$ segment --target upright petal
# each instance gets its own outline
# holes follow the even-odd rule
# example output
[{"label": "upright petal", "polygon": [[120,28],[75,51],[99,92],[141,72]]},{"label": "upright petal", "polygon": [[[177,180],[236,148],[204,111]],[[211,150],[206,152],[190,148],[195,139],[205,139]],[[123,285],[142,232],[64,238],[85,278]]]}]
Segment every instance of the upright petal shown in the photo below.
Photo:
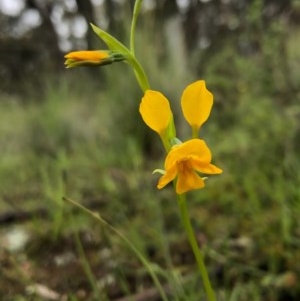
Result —
[{"label": "upright petal", "polygon": [[159,92],[151,90],[147,90],[140,104],[139,111],[144,121],[150,128],[156,132],[161,136],[162,136],[167,129],[173,117],[169,102],[165,96]]},{"label": "upright petal", "polygon": [[183,93],[181,100],[181,105],[184,116],[187,121],[193,129],[194,131],[198,131],[201,126],[208,118],[210,114],[213,103],[213,94],[206,89],[205,81],[200,80],[193,83],[186,88]]}]

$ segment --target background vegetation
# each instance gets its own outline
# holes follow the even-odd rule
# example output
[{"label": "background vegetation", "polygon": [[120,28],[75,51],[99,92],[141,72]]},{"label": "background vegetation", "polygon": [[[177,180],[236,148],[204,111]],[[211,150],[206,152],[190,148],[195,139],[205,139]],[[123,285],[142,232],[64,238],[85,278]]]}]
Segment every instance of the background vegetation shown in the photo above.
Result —
[{"label": "background vegetation", "polygon": [[[163,151],[155,134],[146,128],[137,112],[142,95],[129,68],[124,63],[98,69],[63,70],[63,46],[58,39],[65,39],[74,48],[103,47],[102,43],[89,36],[91,29],[79,38],[71,34],[66,37],[59,36],[52,14],[61,6],[65,20],[72,27],[75,17],[97,21],[102,15],[107,17],[104,27],[123,41],[128,40],[132,2],[106,1],[99,5],[79,0],[70,5],[71,1],[26,1],[16,16],[10,16],[2,12],[1,21],[5,26],[1,41],[0,148],[0,257],[1,267],[0,296],[3,301],[43,300],[160,300],[148,274],[131,251],[110,231],[62,200],[62,196],[68,196],[100,214],[127,236],[150,261],[170,295],[170,300],[203,300],[201,285],[188,244],[184,235],[171,189],[155,190],[156,176],[151,175],[152,169],[163,167]],[[297,24],[300,8],[298,1],[145,1],[147,5],[139,19],[136,52],[149,75],[152,88],[160,90],[172,101],[181,138],[189,133],[179,111],[179,100],[185,85],[199,79],[205,79],[215,98],[213,113],[201,133],[213,151],[214,163],[224,169],[224,175],[208,179],[207,188],[189,194],[189,206],[192,218],[219,300],[272,301],[300,300],[300,252],[300,159],[300,102],[300,31]],[[21,35],[16,34],[22,15],[29,9],[38,10],[41,22]],[[83,9],[82,3],[91,4]]]}]

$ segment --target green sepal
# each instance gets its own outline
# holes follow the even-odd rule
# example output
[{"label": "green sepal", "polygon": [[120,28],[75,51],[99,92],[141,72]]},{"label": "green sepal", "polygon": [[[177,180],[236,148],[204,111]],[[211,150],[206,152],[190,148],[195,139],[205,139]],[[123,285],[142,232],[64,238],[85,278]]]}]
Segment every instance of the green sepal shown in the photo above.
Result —
[{"label": "green sepal", "polygon": [[182,144],[182,141],[176,137],[173,137],[170,141],[171,146],[173,147],[173,146]]},{"label": "green sepal", "polygon": [[166,129],[160,133],[159,134],[165,149],[168,153],[170,151],[173,145],[172,145],[171,141],[175,138],[176,138],[176,130],[173,117],[172,115],[171,118]]},{"label": "green sepal", "polygon": [[158,173],[164,175],[165,174],[165,170],[161,169],[156,169],[151,173],[153,174]]},{"label": "green sepal", "polygon": [[176,129],[175,127],[173,115],[172,115],[171,119],[168,125],[166,133],[167,133],[167,137],[168,141],[170,141],[174,138],[176,137]]}]

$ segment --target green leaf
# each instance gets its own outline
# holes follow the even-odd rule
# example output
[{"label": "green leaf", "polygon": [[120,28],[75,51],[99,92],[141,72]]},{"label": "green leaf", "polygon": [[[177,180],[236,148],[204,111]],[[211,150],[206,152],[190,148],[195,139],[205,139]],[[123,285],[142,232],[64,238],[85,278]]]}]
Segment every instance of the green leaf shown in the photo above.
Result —
[{"label": "green leaf", "polygon": [[130,57],[132,56],[130,51],[125,45],[120,42],[115,38],[108,33],[102,30],[96,26],[92,24],[90,24],[93,30],[98,36],[98,37],[104,41],[111,51],[112,50],[118,51],[120,52],[130,56]]},{"label": "green leaf", "polygon": [[115,38],[108,33],[102,30],[96,26],[92,24],[90,24],[93,30],[98,36],[101,40],[103,40],[109,48],[110,50],[119,52],[126,57],[126,61],[133,67],[137,80],[143,92],[144,91],[148,89],[149,89],[149,83],[145,73],[142,67],[137,60],[132,52],[123,44]]}]

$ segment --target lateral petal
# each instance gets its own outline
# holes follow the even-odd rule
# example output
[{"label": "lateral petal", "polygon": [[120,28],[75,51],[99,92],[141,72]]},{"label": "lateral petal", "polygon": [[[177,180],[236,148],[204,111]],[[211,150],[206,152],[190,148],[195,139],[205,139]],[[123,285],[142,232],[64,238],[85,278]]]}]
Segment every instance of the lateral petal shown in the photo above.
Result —
[{"label": "lateral petal", "polygon": [[201,126],[208,118],[210,114],[213,103],[213,94],[206,89],[205,80],[199,80],[186,87],[183,93],[181,100],[181,105],[184,117],[193,129],[199,130]]},{"label": "lateral petal", "polygon": [[202,162],[202,161],[195,159],[196,160],[191,160],[191,164],[192,168],[198,172],[205,174],[220,174],[224,171],[223,170],[212,164],[207,164]]},{"label": "lateral petal", "polygon": [[177,175],[177,165],[175,165],[170,168],[171,169],[166,170],[166,172],[159,180],[158,185],[157,183],[157,188],[160,189],[164,187],[172,181],[174,180]]},{"label": "lateral petal", "polygon": [[147,90],[144,95],[140,104],[139,111],[144,121],[149,127],[160,135],[163,135],[169,124],[172,120],[173,116],[170,106],[169,102],[165,96],[161,92],[151,90]]}]

